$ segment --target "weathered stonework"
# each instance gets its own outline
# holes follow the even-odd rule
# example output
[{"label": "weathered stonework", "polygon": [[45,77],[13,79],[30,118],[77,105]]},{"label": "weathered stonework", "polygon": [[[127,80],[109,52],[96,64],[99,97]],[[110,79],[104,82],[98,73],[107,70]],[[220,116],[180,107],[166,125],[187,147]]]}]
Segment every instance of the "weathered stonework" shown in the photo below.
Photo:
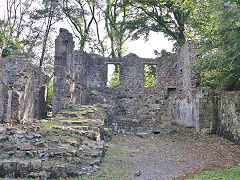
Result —
[{"label": "weathered stonework", "polygon": [[197,131],[204,134],[207,133],[216,133],[217,127],[217,111],[216,107],[217,103],[214,92],[208,88],[194,88],[192,93],[193,95],[193,101],[192,101],[196,125],[196,127],[195,125]]},{"label": "weathered stonework", "polygon": [[4,118],[2,122],[5,123],[9,123],[13,124],[18,123],[24,123],[28,121],[32,121],[34,119],[38,119],[45,118],[47,114],[47,95],[48,77],[42,73],[40,69],[31,64],[25,57],[17,56],[9,56],[9,57],[2,59],[3,63],[1,68],[3,72],[3,80],[9,88],[8,93],[8,111],[7,118]]},{"label": "weathered stonework", "polygon": [[0,57],[0,124],[4,122],[3,121],[7,118],[7,104],[8,104],[7,102],[8,98],[7,93],[8,89],[6,84],[5,84],[3,80],[3,76],[1,68],[2,66],[2,61]]},{"label": "weathered stonework", "polygon": [[224,93],[220,94],[217,98],[218,100],[218,104],[217,108],[218,112],[217,114],[218,118],[218,133],[222,136],[236,143],[240,144],[240,93],[234,92],[230,92],[228,93]]},{"label": "weathered stonework", "polygon": [[177,63],[178,63],[177,68],[177,78],[176,80],[177,84],[176,113],[176,117],[175,122],[178,124],[188,127],[196,127],[196,109],[193,103],[193,92],[195,87],[197,87],[198,78],[192,73],[192,69],[190,67],[191,63],[193,62],[194,58],[193,50],[194,46],[193,42],[187,42],[181,49],[180,53],[178,54]]},{"label": "weathered stonework", "polygon": [[[173,109],[174,105],[170,99],[174,99],[176,88],[176,57],[157,59],[152,59],[140,58],[133,54],[120,58],[106,58],[93,54],[88,54],[82,51],[73,51],[74,43],[71,35],[67,30],[61,29],[55,45],[56,52],[54,70],[54,84],[53,113],[56,113],[59,109],[70,107],[74,104],[115,104],[115,110],[109,110],[109,120],[108,125],[112,125],[116,131],[148,131],[146,132],[156,131],[171,124],[171,120],[175,118],[175,113]],[[110,88],[106,87],[107,81],[107,64],[119,64],[120,72],[120,86],[117,88]],[[156,71],[157,84],[155,88],[144,88],[144,64],[152,64],[156,65],[157,70]]]},{"label": "weathered stonework", "polygon": [[[56,40],[56,48],[54,84],[53,113],[76,104],[96,105],[106,110],[108,114],[108,119],[104,125],[112,126],[116,132],[135,132],[139,131],[150,132],[157,132],[164,128],[171,126],[171,122],[188,127],[192,127],[202,133],[215,133],[217,128],[221,135],[232,134],[233,139],[238,139],[238,131],[235,125],[237,120],[227,124],[233,124],[230,129],[226,124],[226,116],[223,111],[224,105],[217,109],[217,104],[228,101],[234,104],[236,98],[223,100],[218,101],[212,91],[206,88],[201,88],[197,87],[199,83],[199,77],[192,72],[191,65],[195,58],[193,53],[195,47],[192,41],[186,43],[182,48],[178,55],[159,59],[154,59],[140,58],[133,54],[120,58],[106,58],[93,54],[89,54],[78,50],[73,52],[74,44],[72,35],[66,29],[61,29],[59,35]],[[106,87],[107,79],[107,64],[119,64],[120,84],[118,88],[110,88]],[[152,64],[156,65],[156,75],[157,83],[155,88],[144,88],[144,64]],[[231,117],[234,119],[239,116],[231,112]],[[226,110],[234,105],[229,106],[226,105]]]},{"label": "weathered stonework", "polygon": [[94,106],[74,106],[70,109],[66,109],[59,111],[51,121],[45,120],[41,120],[37,122],[25,125],[11,126],[0,125],[0,178],[20,179],[24,178],[41,179],[59,179],[74,176],[78,177],[82,175],[92,173],[98,168],[104,154],[105,148],[104,140],[107,140],[108,137],[104,136],[106,131],[110,131],[109,133],[111,136],[111,129],[104,128],[104,122],[107,117],[105,111]]}]

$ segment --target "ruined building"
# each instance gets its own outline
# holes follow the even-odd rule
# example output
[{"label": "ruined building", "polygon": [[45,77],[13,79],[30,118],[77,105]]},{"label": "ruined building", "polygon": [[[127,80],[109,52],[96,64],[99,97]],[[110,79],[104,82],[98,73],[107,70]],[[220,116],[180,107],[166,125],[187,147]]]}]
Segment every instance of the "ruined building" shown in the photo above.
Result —
[{"label": "ruined building", "polygon": [[[100,104],[113,105],[109,114],[109,121],[105,123],[113,126],[116,132],[134,132],[138,131],[151,132],[156,132],[163,128],[170,126],[173,122],[190,127],[195,127],[198,125],[196,121],[197,111],[194,111],[192,92],[192,88],[196,88],[197,78],[192,73],[190,68],[187,68],[193,58],[192,51],[193,45],[190,41],[183,47],[179,55],[171,57],[152,59],[140,58],[134,54],[130,54],[124,57],[118,58],[107,58],[94,54],[89,54],[79,50],[74,51],[74,43],[72,35],[66,29],[61,29],[55,43],[54,88],[53,113],[63,108],[71,107],[74,104]],[[107,87],[107,76],[109,63],[119,67],[119,77],[120,83],[119,87],[113,88]],[[152,88],[148,88],[144,87],[144,67],[147,65],[154,65],[156,68],[156,86]]]},{"label": "ruined building", "polygon": [[[105,121],[105,125],[112,126],[116,132],[158,132],[174,123],[189,127],[193,127],[200,131],[215,132],[236,142],[240,142],[240,130],[239,126],[240,106],[239,93],[235,92],[220,94],[216,94],[208,89],[197,87],[198,81],[198,77],[193,74],[191,68],[191,63],[194,59],[193,52],[194,47],[192,42],[187,42],[182,48],[178,55],[154,59],[140,58],[133,54],[128,55],[120,58],[107,58],[93,54],[89,54],[79,50],[74,50],[74,43],[72,35],[66,29],[60,29],[60,33],[56,39],[55,50],[53,105],[53,114],[62,109],[69,108],[76,104],[87,105],[95,105],[100,107],[106,109],[108,117]],[[46,117],[46,103],[48,79],[38,68],[33,66],[25,58],[16,56],[11,56],[1,60],[0,77],[0,124],[9,123],[22,123]],[[109,63],[119,67],[119,76],[120,82],[119,87],[113,88],[107,87],[107,76]],[[156,69],[156,86],[151,88],[144,87],[144,69],[146,65],[153,65]]]},{"label": "ruined building", "polygon": [[[40,70],[23,57],[11,56],[0,61],[0,164],[0,177],[9,178],[55,179],[92,173],[98,169],[105,151],[105,141],[111,137],[112,129],[116,132],[140,132],[157,134],[166,129],[171,131],[172,124],[179,124],[187,127],[191,127],[202,133],[217,133],[235,142],[240,144],[240,92],[228,92],[217,94],[207,88],[198,87],[198,77],[192,73],[191,64],[194,60],[193,51],[194,46],[192,42],[187,42],[176,56],[153,59],[141,58],[133,54],[118,58],[107,58],[74,49],[74,43],[72,35],[66,29],[60,29],[60,33],[56,40],[54,69],[53,118],[49,120],[33,121],[46,117],[47,90],[48,78]],[[120,84],[114,88],[108,87],[108,74],[110,70],[110,65],[118,69]],[[146,81],[144,73],[147,67],[155,75],[156,83],[151,87],[145,87]],[[27,125],[15,126],[7,126],[26,122],[31,122]]]},{"label": "ruined building", "polygon": [[47,114],[47,88],[49,79],[40,69],[31,64],[29,60],[24,57],[20,56],[9,56],[1,60],[0,77],[0,124],[7,124],[5,123],[14,124],[31,122],[36,119],[46,118]]},{"label": "ruined building", "polygon": [[[196,87],[199,82],[198,76],[194,75],[191,69],[191,63],[194,59],[193,50],[194,46],[192,42],[187,42],[182,48],[178,55],[154,59],[141,58],[133,54],[128,55],[120,58],[106,58],[95,54],[91,54],[78,50],[74,50],[74,41],[71,33],[64,29],[60,29],[60,33],[55,42],[54,89],[53,96],[53,114],[61,109],[70,107],[75,104],[103,106],[108,109],[108,121],[104,123],[113,127],[116,132],[158,132],[174,123],[189,127],[197,128],[196,130],[210,133],[218,131],[219,134],[237,142],[240,140],[239,115],[239,93],[230,93],[228,97],[221,95],[217,95],[208,89]],[[144,87],[144,69],[145,65],[154,65],[156,68],[156,86],[152,88],[148,88]],[[113,88],[107,87],[108,64],[113,64],[119,68],[119,78],[120,82],[119,87]],[[226,111],[232,112],[226,115]]]}]

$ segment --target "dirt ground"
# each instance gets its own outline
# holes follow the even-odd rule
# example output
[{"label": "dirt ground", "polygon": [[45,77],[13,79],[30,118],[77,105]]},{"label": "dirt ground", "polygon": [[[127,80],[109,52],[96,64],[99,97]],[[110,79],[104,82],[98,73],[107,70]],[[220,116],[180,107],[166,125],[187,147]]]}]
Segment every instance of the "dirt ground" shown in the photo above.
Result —
[{"label": "dirt ground", "polygon": [[167,132],[163,132],[159,134],[143,135],[145,134],[135,135],[122,135],[124,134],[115,135],[109,143],[108,141],[108,148],[104,159],[99,171],[97,171],[90,179],[108,179],[112,180],[114,179],[119,180],[123,179],[134,180],[159,180],[180,178],[184,179],[187,175],[203,169],[214,167],[229,167],[240,163],[240,147],[231,142],[216,135],[200,135],[196,133],[191,129],[179,127],[176,127],[172,130]]}]

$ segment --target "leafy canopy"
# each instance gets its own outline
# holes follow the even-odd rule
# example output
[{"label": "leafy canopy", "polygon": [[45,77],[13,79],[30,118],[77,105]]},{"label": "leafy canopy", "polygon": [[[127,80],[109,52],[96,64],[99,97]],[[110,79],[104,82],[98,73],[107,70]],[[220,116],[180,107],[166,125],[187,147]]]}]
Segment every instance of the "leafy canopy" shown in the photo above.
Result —
[{"label": "leafy canopy", "polygon": [[222,1],[214,0],[205,0],[201,1],[192,1],[192,5],[196,5],[195,11],[192,12],[188,24],[188,37],[192,39],[196,42],[197,46],[197,51],[198,59],[194,65],[196,73],[201,74],[201,84],[204,86],[209,86],[219,91],[228,90],[240,90],[240,15],[240,6],[239,1],[235,0],[230,1],[226,0]]}]

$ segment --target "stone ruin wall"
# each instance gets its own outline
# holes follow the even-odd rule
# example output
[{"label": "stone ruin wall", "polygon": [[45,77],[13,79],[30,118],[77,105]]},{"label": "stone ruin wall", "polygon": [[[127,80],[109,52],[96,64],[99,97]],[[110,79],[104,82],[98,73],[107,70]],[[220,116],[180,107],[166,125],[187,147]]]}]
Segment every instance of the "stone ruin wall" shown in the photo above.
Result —
[{"label": "stone ruin wall", "polygon": [[[105,58],[98,55],[86,53],[82,51],[74,51],[74,44],[72,35],[66,29],[61,29],[55,45],[56,51],[55,61],[54,88],[53,113],[61,109],[69,107],[75,104],[95,104],[107,108],[109,119],[106,125],[112,125],[117,132],[133,131],[156,132],[165,127],[169,127],[173,123],[179,124],[188,127],[196,128],[197,131],[204,133],[235,134],[228,137],[238,137],[239,121],[238,111],[234,112],[232,108],[232,115],[226,116],[224,112],[224,108],[238,107],[235,102],[236,99],[223,98],[219,100],[214,92],[207,88],[197,87],[199,83],[199,77],[192,72],[191,65],[195,58],[193,54],[194,46],[193,42],[187,42],[182,48],[178,55],[171,57],[159,59],[152,59],[140,58],[133,54],[120,58]],[[106,87],[107,77],[107,64],[119,64],[120,70],[120,86],[117,88],[110,88]],[[144,88],[144,64],[157,64],[157,84],[155,88]],[[228,102],[233,106],[220,106],[219,102]],[[227,117],[234,116],[234,122]],[[232,123],[225,123],[230,120]]]},{"label": "stone ruin wall", "polygon": [[8,101],[7,92],[8,90],[6,84],[2,81],[4,80],[0,79],[0,123],[1,125],[6,118],[7,116],[7,99]]},{"label": "stone ruin wall", "polygon": [[181,49],[178,55],[177,60],[178,64],[177,71],[177,85],[176,106],[176,120],[175,118],[176,123],[187,127],[197,127],[198,125],[198,110],[197,106],[196,101],[198,101],[195,96],[195,94],[202,93],[197,91],[196,90],[196,89],[199,79],[192,71],[191,66],[191,64],[194,60],[194,46],[193,42],[190,41],[185,44]]},{"label": "stone ruin wall", "polygon": [[238,92],[230,92],[228,93],[223,93],[217,96],[217,123],[217,131],[219,135],[228,139],[238,144],[240,144],[240,93]]},{"label": "stone ruin wall", "polygon": [[[12,124],[21,123],[25,123],[37,119],[46,118],[47,114],[47,94],[48,78],[41,70],[30,63],[25,57],[17,56],[10,56],[2,59],[1,71],[2,69],[2,74],[1,78],[5,85],[5,90],[2,90],[5,100],[0,100],[1,105],[0,107],[4,107],[5,111],[1,123],[8,123]],[[6,96],[8,101],[6,105]]]},{"label": "stone ruin wall", "polygon": [[[102,104],[109,105],[113,104],[114,110],[109,112],[109,120],[108,125],[113,125],[116,131],[158,131],[164,127],[170,126],[172,122],[177,122],[176,117],[176,98],[177,86],[182,86],[177,83],[178,78],[176,73],[178,68],[177,62],[179,57],[175,56],[157,59],[151,59],[141,58],[133,54],[120,58],[105,58],[94,54],[90,54],[80,51],[73,51],[74,44],[72,35],[66,29],[61,29],[59,35],[56,40],[55,47],[54,86],[53,113],[63,108],[67,108],[74,104]],[[120,72],[120,86],[117,88],[110,88],[106,87],[107,79],[107,64],[119,64]],[[156,72],[157,84],[155,88],[144,88],[144,64],[156,64]]]},{"label": "stone ruin wall", "polygon": [[[1,125],[6,118],[7,116],[7,107],[8,95],[7,91],[8,91],[7,85],[4,83],[3,78],[3,73],[1,68],[0,69],[0,123]],[[3,67],[2,66],[2,60],[0,57],[0,67]]]}]

